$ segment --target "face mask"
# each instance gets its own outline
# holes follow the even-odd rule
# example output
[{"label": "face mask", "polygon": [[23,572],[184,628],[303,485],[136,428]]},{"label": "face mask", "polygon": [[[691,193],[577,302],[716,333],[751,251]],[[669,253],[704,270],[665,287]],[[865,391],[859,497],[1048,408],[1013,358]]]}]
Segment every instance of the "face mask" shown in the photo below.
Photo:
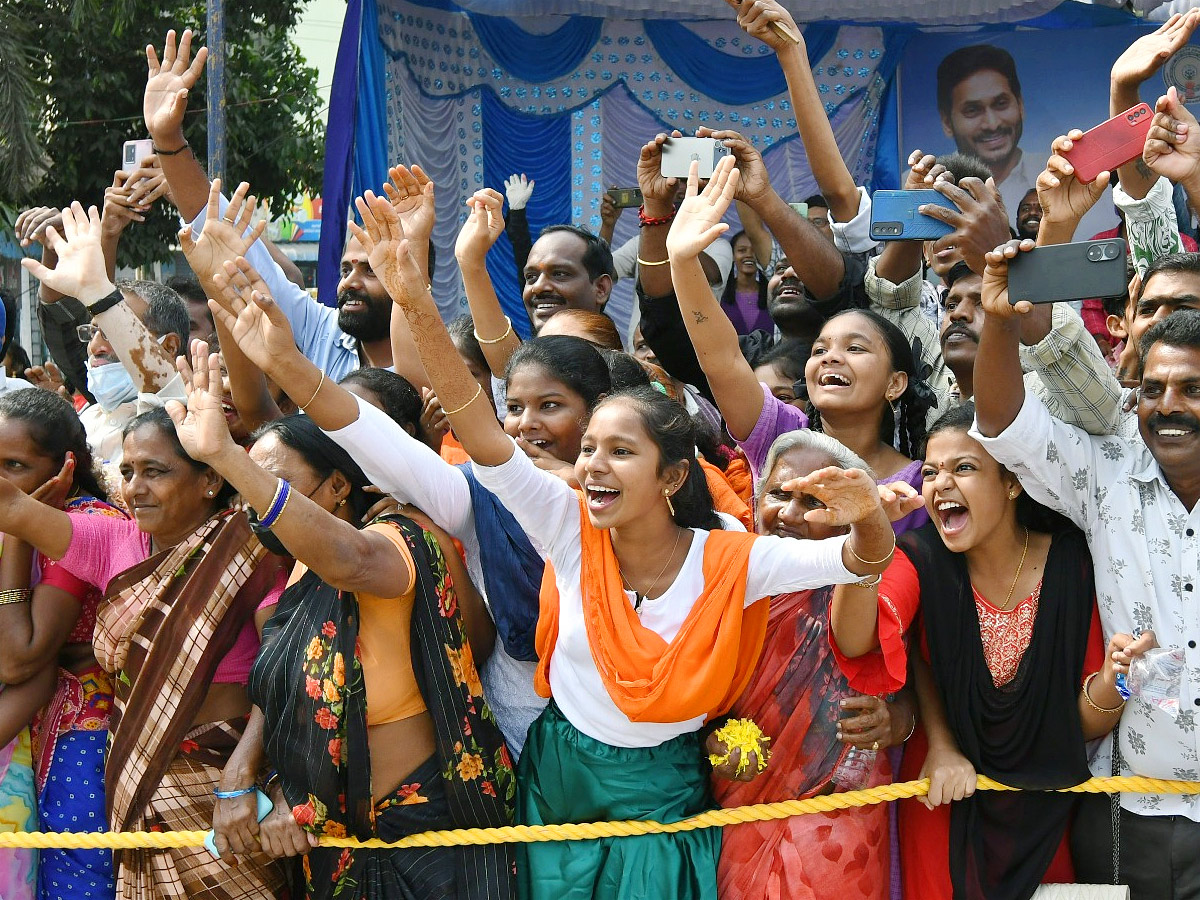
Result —
[{"label": "face mask", "polygon": [[95,397],[98,404],[105,412],[110,413],[122,404],[134,400],[137,395],[137,390],[128,371],[117,361],[100,366],[88,366],[86,373],[88,391]]}]

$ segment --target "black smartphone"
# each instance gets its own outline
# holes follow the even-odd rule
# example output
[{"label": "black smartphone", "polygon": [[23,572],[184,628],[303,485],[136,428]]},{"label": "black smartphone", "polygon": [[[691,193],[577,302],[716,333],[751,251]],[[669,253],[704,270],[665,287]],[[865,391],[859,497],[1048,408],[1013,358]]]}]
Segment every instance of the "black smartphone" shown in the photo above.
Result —
[{"label": "black smartphone", "polygon": [[1123,239],[1115,238],[1039,247],[1027,252],[1019,252],[1008,264],[1010,305],[1023,300],[1033,303],[1048,303],[1120,296],[1127,290],[1126,267],[1126,244]]},{"label": "black smartphone", "polygon": [[612,187],[607,192],[616,208],[620,209],[640,207],[643,203],[643,196],[640,188],[634,187],[628,188]]}]

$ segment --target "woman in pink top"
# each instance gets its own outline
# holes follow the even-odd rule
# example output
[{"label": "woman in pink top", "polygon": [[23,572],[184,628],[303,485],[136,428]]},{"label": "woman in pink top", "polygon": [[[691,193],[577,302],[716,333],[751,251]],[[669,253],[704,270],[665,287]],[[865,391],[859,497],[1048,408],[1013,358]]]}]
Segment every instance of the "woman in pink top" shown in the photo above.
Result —
[{"label": "woman in pink top", "polygon": [[[203,829],[213,820],[214,791],[222,768],[245,728],[250,707],[244,686],[259,643],[254,618],[264,622],[282,589],[279,559],[268,554],[251,531],[245,513],[230,509],[233,491],[213,469],[192,460],[185,453],[164,410],[154,410],[134,418],[124,429],[120,491],[133,520],[67,514],[32,499],[6,480],[0,478],[0,531],[26,541],[66,572],[102,590],[93,643],[97,661],[114,676],[115,696],[105,776],[109,828],[125,831]],[[201,847],[157,852],[119,851],[117,894],[129,898],[203,894],[212,898],[272,897],[285,884],[281,867],[260,853],[233,869],[211,858]]]}]

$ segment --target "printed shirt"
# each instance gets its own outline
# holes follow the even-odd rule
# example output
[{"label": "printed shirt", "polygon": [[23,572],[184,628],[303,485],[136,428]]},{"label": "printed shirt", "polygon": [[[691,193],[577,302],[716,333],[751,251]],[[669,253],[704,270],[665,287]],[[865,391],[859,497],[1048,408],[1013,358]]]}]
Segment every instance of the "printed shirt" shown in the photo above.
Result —
[{"label": "printed shirt", "polygon": [[[1094,561],[1098,603],[1105,639],[1118,632],[1134,634],[1153,629],[1160,647],[1183,649],[1187,662],[1177,718],[1136,698],[1129,701],[1120,722],[1121,774],[1200,781],[1200,645],[1200,609],[1196,589],[1200,582],[1200,504],[1189,512],[1168,485],[1160,467],[1144,443],[1113,436],[1093,436],[1053,418],[1038,398],[1027,392],[1020,414],[1000,436],[986,439],[974,427],[971,433],[995,459],[1008,467],[1034,499],[1066,515],[1086,533]],[[1200,797],[1123,793],[1122,806],[1131,812],[1147,815],[1181,815],[1200,822]],[[1111,775],[1111,735],[1092,759],[1094,775]]]}]

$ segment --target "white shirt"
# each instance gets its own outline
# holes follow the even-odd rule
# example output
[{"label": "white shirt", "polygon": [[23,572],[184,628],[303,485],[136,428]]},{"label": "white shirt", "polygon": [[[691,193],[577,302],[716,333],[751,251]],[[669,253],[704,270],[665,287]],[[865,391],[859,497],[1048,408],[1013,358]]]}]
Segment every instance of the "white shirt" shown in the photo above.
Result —
[{"label": "white shirt", "polygon": [[[1134,698],[1128,702],[1120,722],[1121,774],[1200,781],[1200,648],[1200,608],[1196,590],[1200,585],[1200,505],[1189,511],[1169,487],[1156,460],[1141,441],[1131,442],[1116,436],[1093,436],[1053,418],[1038,399],[1027,392],[1022,409],[1012,424],[997,438],[984,438],[974,427],[971,433],[994,458],[1008,467],[1034,499],[1066,515],[1086,533],[1094,562],[1098,604],[1106,639],[1116,632],[1134,634],[1153,629],[1160,647],[1183,648],[1187,662],[1178,717],[1174,720],[1158,708]],[[1131,812],[1149,815],[1181,815],[1200,822],[1200,797],[1123,793],[1122,806]],[[1092,762],[1093,775],[1111,775],[1110,736]]]},{"label": "white shirt", "polygon": [[0,367],[0,393],[11,391],[34,388],[35,386],[29,382],[19,377],[9,377]]},{"label": "white shirt", "polygon": [[[730,242],[718,236],[702,253],[716,265],[720,276],[717,282],[710,283],[710,287],[715,297],[720,300],[733,267],[733,250]],[[634,236],[613,252],[614,266],[619,279],[637,279],[639,267],[637,261],[640,240],[640,236]],[[633,333],[640,321],[640,309],[635,299],[632,309],[631,318],[624,336],[626,346],[633,347]]]},{"label": "white shirt", "polygon": [[873,251],[879,244],[870,237],[871,197],[865,186],[858,186],[859,198],[859,207],[853,218],[843,224],[835,221],[830,214],[830,226],[833,234],[835,247],[846,253],[863,253]]},{"label": "white shirt", "polygon": [[[554,699],[572,725],[590,737],[615,747],[652,747],[701,727],[704,717],[673,723],[632,722],[611,700],[593,660],[583,613],[581,585],[581,532],[578,494],[562,480],[538,469],[526,455],[516,448],[511,458],[501,466],[487,467],[472,463],[477,478],[503,501],[545,557],[553,563],[560,603],[558,635],[549,673]],[[772,594],[860,580],[845,568],[841,557],[845,536],[818,541],[759,536],[752,547],[749,559],[745,606]],[[674,638],[704,588],[702,561],[708,531],[693,529],[695,535],[680,573],[663,594],[642,604],[641,623],[669,642]]]},{"label": "white shirt", "polygon": [[[469,576],[479,592],[487,599],[470,492],[464,473],[446,462],[429,447],[408,435],[395,421],[373,405],[357,397],[359,419],[342,429],[326,433],[358,463],[371,483],[403,503],[414,505],[463,544]],[[530,725],[546,705],[546,700],[538,696],[532,686],[536,663],[518,660],[509,655],[498,635],[496,645],[480,674],[487,699],[514,757],[519,757]]]}]

